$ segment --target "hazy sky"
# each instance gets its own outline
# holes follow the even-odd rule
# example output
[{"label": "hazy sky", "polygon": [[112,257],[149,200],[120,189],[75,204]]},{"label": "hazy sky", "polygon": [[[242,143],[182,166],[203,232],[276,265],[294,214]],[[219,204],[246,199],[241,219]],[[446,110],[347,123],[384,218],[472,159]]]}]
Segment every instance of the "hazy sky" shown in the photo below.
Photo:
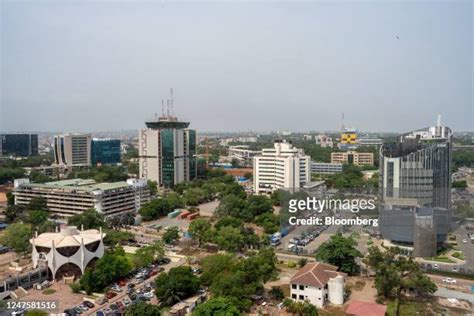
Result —
[{"label": "hazy sky", "polygon": [[170,87],[174,88],[176,113],[183,119],[191,121],[191,127],[203,131],[338,130],[341,125],[341,112],[345,113],[346,125],[368,131],[401,131],[424,127],[434,123],[438,113],[443,114],[443,122],[457,131],[474,130],[473,89],[473,36],[472,21],[473,9],[471,1],[386,1],[270,2],[250,3],[246,2],[206,3],[155,1],[35,1],[1,0],[1,92],[0,131],[101,131],[142,128],[146,120],[161,112],[161,99],[168,97]]}]

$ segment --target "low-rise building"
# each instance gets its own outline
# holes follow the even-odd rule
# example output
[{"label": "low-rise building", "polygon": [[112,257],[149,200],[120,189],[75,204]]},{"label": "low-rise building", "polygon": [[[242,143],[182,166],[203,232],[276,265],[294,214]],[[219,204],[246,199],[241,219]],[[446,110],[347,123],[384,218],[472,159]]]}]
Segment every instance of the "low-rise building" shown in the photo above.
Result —
[{"label": "low-rise building", "polygon": [[49,182],[41,184],[39,183],[30,183],[28,179],[16,179],[13,192],[16,205],[27,205],[33,197],[43,197],[46,199],[48,208],[51,214],[61,218],[67,218],[81,213],[92,208],[107,217],[122,215],[129,213],[136,213],[142,204],[150,200],[150,194],[145,180],[139,181],[131,181],[127,182],[123,181],[111,183],[97,183],[93,180],[81,179],[73,179]]},{"label": "low-rise building", "polygon": [[374,163],[374,157],[373,153],[362,152],[348,151],[346,152],[335,152],[331,153],[331,163],[353,164],[356,165],[373,165]]},{"label": "low-rise building", "polygon": [[316,135],[315,138],[316,144],[317,144],[324,148],[332,148],[334,145],[332,138],[324,134],[318,134],[320,135]]},{"label": "low-rise building", "polygon": [[104,245],[103,241],[105,234],[100,230],[90,229],[92,230],[79,230],[74,226],[67,226],[59,232],[53,233],[44,233],[36,236],[30,240],[32,247],[32,259],[34,268],[47,267],[51,273],[51,277],[57,279],[64,277],[79,277],[84,273],[86,268],[91,266],[104,255]]},{"label": "low-rise building", "polygon": [[315,162],[311,162],[311,171],[312,173],[325,174],[330,174],[341,173],[343,170],[343,164],[341,163],[335,163]]},{"label": "low-rise building", "polygon": [[358,141],[358,145],[361,146],[370,146],[379,147],[383,144],[383,140],[380,138],[359,138]]},{"label": "low-rise building", "polygon": [[249,149],[249,146],[245,145],[238,145],[236,146],[230,146],[228,150],[228,155],[231,161],[235,158],[239,163],[240,165],[245,166],[250,166],[252,165],[253,157],[257,156],[257,155],[261,154],[261,151],[257,150],[253,150]]},{"label": "low-rise building", "polygon": [[318,262],[313,262],[307,264],[298,271],[290,280],[290,296],[293,300],[302,301],[307,301],[319,308],[323,307],[328,302],[332,304],[341,305],[344,303],[344,296],[345,280],[346,274],[338,271],[336,266]]}]

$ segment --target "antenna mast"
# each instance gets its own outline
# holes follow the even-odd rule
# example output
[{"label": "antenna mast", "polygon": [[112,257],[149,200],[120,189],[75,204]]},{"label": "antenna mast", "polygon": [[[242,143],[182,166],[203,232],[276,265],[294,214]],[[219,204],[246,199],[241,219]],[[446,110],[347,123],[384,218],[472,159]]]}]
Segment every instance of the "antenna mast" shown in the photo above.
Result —
[{"label": "antenna mast", "polygon": [[174,101],[173,88],[170,88],[170,101],[171,111],[171,115],[174,116]]}]

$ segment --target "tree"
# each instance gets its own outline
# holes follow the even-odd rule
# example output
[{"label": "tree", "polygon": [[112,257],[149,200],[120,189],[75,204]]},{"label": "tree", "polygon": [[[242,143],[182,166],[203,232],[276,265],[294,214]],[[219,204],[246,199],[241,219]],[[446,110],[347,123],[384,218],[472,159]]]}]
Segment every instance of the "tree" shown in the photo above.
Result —
[{"label": "tree", "polygon": [[228,272],[232,270],[236,261],[234,255],[228,254],[218,254],[214,255],[208,256],[201,260],[201,270],[202,268],[201,281],[202,283],[207,286],[211,284],[219,274],[225,271]]},{"label": "tree", "polygon": [[316,259],[320,261],[325,262],[337,266],[341,272],[352,274],[357,273],[359,269],[357,263],[355,262],[356,258],[361,257],[361,253],[354,247],[358,244],[355,240],[350,237],[346,238],[339,234],[331,236],[330,240],[322,244],[319,248],[316,255]]},{"label": "tree", "polygon": [[283,301],[283,305],[289,313],[304,316],[308,315],[309,316],[316,316],[318,315],[317,308],[313,305],[311,304],[307,301],[294,301],[290,299],[286,299]]},{"label": "tree", "polygon": [[173,210],[172,206],[166,198],[155,198],[141,207],[138,213],[142,216],[143,220],[148,221],[153,220],[166,215]]},{"label": "tree", "polygon": [[82,213],[73,216],[68,219],[68,224],[76,226],[79,228],[83,227],[85,229],[98,229],[101,227],[107,227],[103,215],[99,213],[94,209],[88,209]]},{"label": "tree", "polygon": [[466,180],[463,180],[459,181],[453,181],[452,186],[454,188],[464,189],[468,187],[467,182]]},{"label": "tree", "polygon": [[133,262],[135,267],[138,268],[144,267],[153,263],[156,259],[164,257],[164,251],[162,243],[159,240],[151,245],[146,246],[138,249],[133,257]]},{"label": "tree", "polygon": [[193,239],[197,241],[199,247],[201,246],[202,242],[206,241],[207,233],[211,228],[210,224],[207,220],[202,218],[198,218],[190,223],[189,228],[188,230],[191,235]]},{"label": "tree", "polygon": [[263,195],[253,195],[249,197],[248,202],[248,207],[250,212],[253,216],[254,217],[261,215],[265,213],[268,213],[273,211],[273,207],[272,206],[271,201],[267,196]]},{"label": "tree", "polygon": [[240,229],[231,227],[229,225],[218,230],[215,240],[219,247],[224,250],[232,252],[236,252],[241,250],[245,245],[245,238],[242,233]]},{"label": "tree", "polygon": [[[407,259],[406,257],[400,255],[400,249],[395,247],[383,252],[377,247],[370,247],[367,255],[364,259],[364,263],[376,272],[375,286],[379,296],[386,299],[393,298],[398,303],[403,292],[411,291],[416,294],[423,295],[434,293],[437,289],[436,285],[425,275],[418,264],[411,257]],[[399,306],[397,304],[397,315]]]},{"label": "tree", "polygon": [[298,264],[300,267],[304,267],[306,265],[308,260],[305,258],[301,258],[298,260]]},{"label": "tree", "polygon": [[33,197],[27,205],[26,208],[27,211],[40,210],[46,211],[48,210],[47,203],[46,199],[43,197]]},{"label": "tree", "polygon": [[156,285],[155,293],[162,306],[170,306],[181,300],[194,295],[199,290],[200,284],[199,278],[194,275],[190,267],[181,266],[173,268],[167,273],[163,273],[158,276],[155,281]]},{"label": "tree", "polygon": [[159,316],[160,314],[160,309],[158,306],[150,304],[147,303],[142,301],[139,301],[127,307],[125,312],[125,316]]},{"label": "tree", "polygon": [[150,192],[151,197],[152,196],[155,196],[157,192],[157,183],[156,181],[148,180],[147,182],[148,188]]},{"label": "tree", "polygon": [[166,196],[166,200],[167,199],[171,209],[176,209],[184,207],[184,203],[183,200],[179,194],[175,192],[171,192]]},{"label": "tree", "polygon": [[7,200],[7,204],[8,206],[12,206],[15,205],[15,200],[14,196],[12,192],[7,192],[6,194]]},{"label": "tree", "polygon": [[25,211],[25,206],[23,205],[9,205],[6,210],[5,213],[6,220],[11,223],[12,222],[13,222],[24,215]]},{"label": "tree", "polygon": [[32,210],[28,215],[25,221],[26,222],[30,224],[36,229],[43,224],[48,221],[48,215],[49,215],[47,211],[39,210]]},{"label": "tree", "polygon": [[23,255],[29,252],[30,248],[29,240],[32,236],[32,231],[30,225],[26,224],[19,223],[15,223],[8,226],[5,230],[3,236],[1,236],[1,243],[7,246],[12,249],[16,252]]},{"label": "tree", "polygon": [[134,241],[135,239],[134,235],[130,232],[111,229],[106,229],[105,232],[106,238],[105,236],[104,241],[105,245],[110,246],[121,245],[125,244],[130,241]]},{"label": "tree", "polygon": [[166,244],[170,244],[174,242],[179,239],[179,228],[175,226],[174,226],[166,229],[165,233],[164,233],[162,238],[163,240]]},{"label": "tree", "polygon": [[231,299],[224,297],[213,297],[204,303],[200,304],[196,308],[193,312],[193,316],[204,316],[225,315],[241,315],[241,312]]},{"label": "tree", "polygon": [[278,300],[282,300],[284,298],[284,294],[282,289],[278,286],[272,286],[269,292],[270,295],[273,299]]},{"label": "tree", "polygon": [[246,220],[251,220],[253,217],[248,208],[248,204],[246,200],[236,195],[232,194],[228,194],[222,198],[218,207],[215,212],[216,217],[222,217],[229,216]]},{"label": "tree", "polygon": [[204,201],[205,194],[203,190],[199,188],[188,188],[183,194],[183,198],[186,204],[187,205],[192,206],[196,206],[200,204],[200,203]]}]

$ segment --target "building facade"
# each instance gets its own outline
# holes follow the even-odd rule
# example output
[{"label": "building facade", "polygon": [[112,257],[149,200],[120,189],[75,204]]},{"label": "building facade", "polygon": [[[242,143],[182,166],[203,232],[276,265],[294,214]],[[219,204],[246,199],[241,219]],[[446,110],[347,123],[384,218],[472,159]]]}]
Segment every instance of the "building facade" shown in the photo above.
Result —
[{"label": "building facade", "polygon": [[28,157],[38,155],[38,134],[0,134],[0,156]]},{"label": "building facade", "polygon": [[357,134],[356,130],[352,129],[346,128],[341,132],[341,136],[340,143],[343,144],[349,144],[353,145],[357,144]]},{"label": "building facade", "polygon": [[79,214],[91,208],[107,217],[136,213],[142,204],[150,200],[150,194],[145,180],[135,183],[120,182],[110,183],[97,183],[93,180],[74,179],[50,182],[42,184],[36,183],[29,183],[29,179],[19,179],[15,181],[13,193],[16,205],[27,205],[33,197],[44,197],[47,202],[47,206],[51,215],[61,218],[67,218]]},{"label": "building facade", "polygon": [[121,141],[117,139],[109,139],[93,138],[91,144],[91,162],[93,166],[99,165],[110,164],[115,165],[121,162]]},{"label": "building facade", "polygon": [[324,148],[332,148],[334,145],[332,138],[324,134],[319,134],[315,136],[315,140],[316,144],[317,144]]},{"label": "building facade", "polygon": [[452,157],[452,131],[447,127],[439,125],[407,133],[399,136],[396,143],[384,144],[380,150],[379,176],[380,180],[379,187],[382,200],[389,198],[415,198],[421,206],[451,208],[451,179]]},{"label": "building facade", "polygon": [[68,167],[81,166],[91,166],[91,134],[65,134],[63,135],[58,135],[54,137],[54,157],[56,165],[63,165]]},{"label": "building facade", "polygon": [[358,141],[358,145],[361,146],[371,146],[378,147],[382,145],[383,143],[382,139],[378,138],[359,138]]},{"label": "building facade", "polygon": [[365,165],[373,165],[374,163],[374,157],[373,153],[369,153],[350,151],[346,151],[348,152],[332,152],[331,155],[331,163],[335,164],[336,163],[344,164]]},{"label": "building facade", "polygon": [[307,301],[319,308],[322,308],[328,302],[332,304],[341,305],[344,303],[344,296],[345,280],[346,274],[338,271],[336,266],[331,265],[318,262],[312,262],[307,264],[296,273],[290,280],[290,296],[293,300],[300,301]]},{"label": "building facade", "polygon": [[236,146],[230,146],[228,151],[228,155],[231,160],[236,158],[240,165],[247,166],[251,166],[253,162],[253,158],[261,153],[261,151],[255,150],[250,150],[248,145],[240,145]]},{"label": "building facade", "polygon": [[269,194],[275,190],[282,189],[294,190],[298,189],[311,180],[310,169],[310,157],[304,154],[304,151],[296,148],[291,144],[284,141],[275,141],[274,148],[262,149],[261,155],[254,157],[254,169],[253,173],[254,187],[254,192],[258,194],[268,193]]},{"label": "building facade", "polygon": [[312,173],[325,174],[330,174],[341,173],[343,170],[343,164],[341,163],[335,163],[315,162],[311,162],[311,171]]},{"label": "building facade", "polygon": [[140,177],[149,180],[156,181],[159,187],[169,187],[181,182],[193,180],[197,177],[196,154],[196,131],[187,128],[190,122],[181,122],[175,117],[168,116],[161,117],[156,121],[146,123],[148,129],[142,129],[139,134],[139,163]]},{"label": "building facade", "polygon": [[86,268],[93,266],[96,260],[100,259],[104,254],[104,245],[103,240],[105,236],[101,229],[97,230],[93,229],[89,230],[79,230],[74,226],[67,226],[59,232],[53,233],[44,233],[29,240],[32,245],[32,259],[34,268],[44,267],[48,268],[53,279],[60,279],[63,277],[79,277],[85,272]]}]

